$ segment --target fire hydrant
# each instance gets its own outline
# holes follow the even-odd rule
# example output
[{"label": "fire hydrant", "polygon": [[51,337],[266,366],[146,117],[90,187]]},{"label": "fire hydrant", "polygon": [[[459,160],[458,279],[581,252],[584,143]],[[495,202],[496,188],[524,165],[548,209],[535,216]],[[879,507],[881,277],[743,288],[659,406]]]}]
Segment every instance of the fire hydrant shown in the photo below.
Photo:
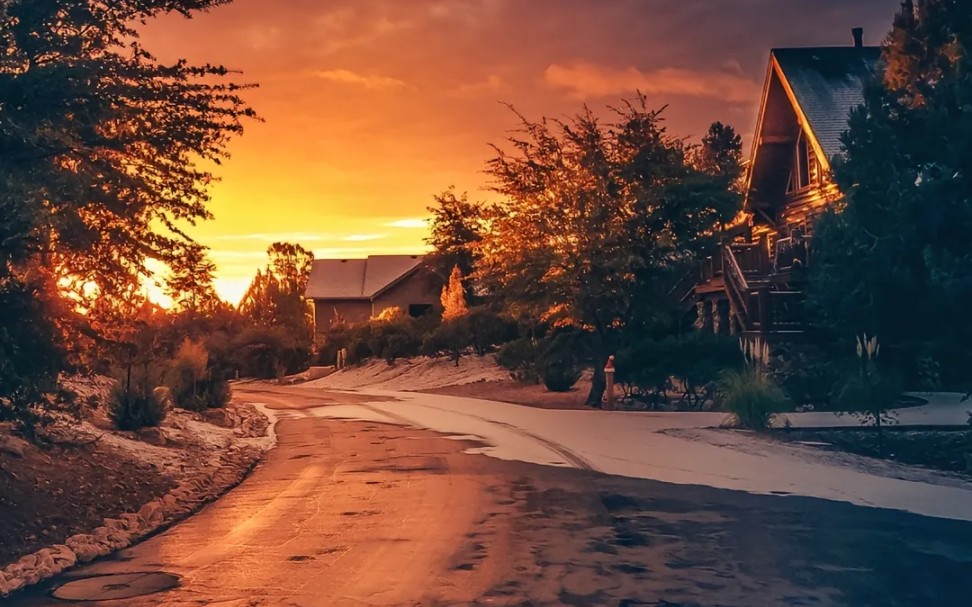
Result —
[{"label": "fire hydrant", "polygon": [[614,403],[615,399],[614,390],[614,375],[615,373],[614,362],[615,356],[609,356],[604,370],[606,381],[606,399],[605,410],[614,410]]}]

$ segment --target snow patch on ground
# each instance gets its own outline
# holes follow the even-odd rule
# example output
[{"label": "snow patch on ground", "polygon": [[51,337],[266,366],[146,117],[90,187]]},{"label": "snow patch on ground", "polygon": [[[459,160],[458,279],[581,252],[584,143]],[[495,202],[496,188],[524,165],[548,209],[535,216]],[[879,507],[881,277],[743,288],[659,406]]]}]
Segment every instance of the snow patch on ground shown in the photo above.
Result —
[{"label": "snow patch on ground", "polygon": [[482,356],[466,356],[461,359],[458,367],[451,359],[422,357],[400,360],[390,364],[383,360],[371,360],[359,366],[350,367],[320,379],[300,384],[300,387],[320,389],[366,389],[400,391],[418,391],[490,381],[509,380],[509,372],[498,365],[493,355]]},{"label": "snow patch on ground", "polygon": [[927,516],[972,521],[972,482],[945,474],[906,468],[898,465],[866,462],[858,458],[831,456],[812,450],[750,437],[746,433],[714,431],[725,415],[718,413],[664,413],[567,410],[545,410],[483,400],[429,394],[397,393],[376,390],[367,392],[382,400],[338,407],[318,407],[307,412],[313,415],[347,419],[386,414],[393,423],[429,429],[446,434],[480,437],[487,446],[470,450],[494,457],[548,465],[581,467],[615,475],[768,494],[797,495],[849,502],[858,505],[903,510]]}]

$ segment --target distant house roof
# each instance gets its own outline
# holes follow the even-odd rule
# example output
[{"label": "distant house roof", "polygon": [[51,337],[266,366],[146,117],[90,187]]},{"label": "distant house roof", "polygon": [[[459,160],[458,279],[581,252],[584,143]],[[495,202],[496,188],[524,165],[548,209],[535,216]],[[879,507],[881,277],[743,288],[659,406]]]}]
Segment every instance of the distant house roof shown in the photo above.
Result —
[{"label": "distant house roof", "polygon": [[372,299],[418,269],[424,260],[421,255],[379,255],[361,259],[321,259],[313,262],[305,295],[307,299]]},{"label": "distant house roof", "polygon": [[882,52],[879,47],[850,47],[824,47],[773,49],[772,54],[791,89],[819,144],[826,156],[826,161],[841,153],[840,136],[847,128],[851,110],[864,102],[863,93],[866,81],[874,74]]}]

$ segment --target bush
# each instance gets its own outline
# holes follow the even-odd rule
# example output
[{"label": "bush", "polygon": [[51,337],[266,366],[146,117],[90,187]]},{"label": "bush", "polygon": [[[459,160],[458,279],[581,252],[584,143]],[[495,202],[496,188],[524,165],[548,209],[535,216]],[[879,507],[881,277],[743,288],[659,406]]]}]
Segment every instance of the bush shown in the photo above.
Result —
[{"label": "bush", "polygon": [[713,397],[720,378],[726,372],[740,367],[739,345],[737,340],[699,332],[694,332],[683,336],[673,336],[662,339],[646,339],[626,346],[619,350],[616,356],[616,381],[629,396],[646,399],[654,405],[668,398],[667,394],[677,382],[681,392],[681,401],[700,407]]},{"label": "bush", "polygon": [[740,368],[739,343],[735,338],[724,337],[699,331],[695,331],[684,336],[669,339],[666,348],[668,359],[671,365],[670,374],[681,381],[683,388],[682,401],[700,408],[713,396],[722,374]]},{"label": "bush", "polygon": [[211,375],[200,382],[198,387],[199,391],[198,397],[204,403],[206,408],[223,408],[229,403],[231,394],[229,382],[220,377]]},{"label": "bush", "polygon": [[895,376],[872,369],[864,373],[856,371],[850,372],[842,384],[835,402],[841,410],[858,417],[863,425],[881,426],[895,421],[893,414],[890,410],[896,405],[902,392],[900,380]]},{"label": "bush", "polygon": [[283,328],[253,327],[242,332],[235,340],[235,360],[237,367],[243,376],[265,379],[279,378],[289,373],[295,373],[305,368],[310,360],[310,348],[298,343],[296,339]]},{"label": "bush", "polygon": [[118,430],[132,431],[147,427],[156,427],[165,419],[166,411],[164,403],[154,392],[142,393],[136,390],[126,390],[124,385],[119,384],[114,387],[109,398],[109,418]]},{"label": "bush", "polygon": [[840,368],[823,350],[810,346],[788,345],[777,346],[777,355],[772,362],[771,374],[774,380],[783,390],[787,397],[797,405],[812,405],[815,410],[827,409],[831,408],[835,390],[841,376]]},{"label": "bush", "polygon": [[581,371],[577,366],[567,363],[552,363],[545,366],[543,370],[543,382],[547,389],[552,392],[568,392],[577,382],[581,376]]},{"label": "bush", "polygon": [[767,428],[773,416],[787,408],[788,400],[782,390],[765,373],[746,370],[738,372],[730,372],[725,374],[722,381],[723,408],[732,414],[736,425],[745,428],[760,430]]},{"label": "bush", "polygon": [[396,316],[389,316],[385,319],[374,319],[361,329],[368,335],[368,343],[372,356],[380,356],[392,364],[396,359],[415,356],[420,352],[422,341],[417,332],[414,319],[400,314]]},{"label": "bush", "polygon": [[173,358],[165,375],[166,384],[169,389],[174,405],[180,408],[197,411],[207,409],[207,404],[201,396],[199,388],[201,382],[207,378],[208,353],[202,344],[185,339],[181,344],[176,354]]},{"label": "bush", "polygon": [[509,370],[512,378],[519,382],[536,384],[540,382],[542,350],[537,342],[529,338],[522,338],[504,344],[497,353],[497,363]]},{"label": "bush", "polygon": [[467,316],[470,335],[470,344],[478,356],[483,356],[494,347],[508,342],[516,338],[517,328],[515,323],[483,306],[471,308]]},{"label": "bush", "polygon": [[359,339],[351,343],[348,354],[350,364],[359,364],[373,356],[373,352],[367,340],[363,339]]},{"label": "bush", "polygon": [[445,353],[449,355],[457,366],[463,351],[470,346],[472,340],[468,316],[460,316],[444,322],[425,338],[421,351],[430,356],[435,356]]}]

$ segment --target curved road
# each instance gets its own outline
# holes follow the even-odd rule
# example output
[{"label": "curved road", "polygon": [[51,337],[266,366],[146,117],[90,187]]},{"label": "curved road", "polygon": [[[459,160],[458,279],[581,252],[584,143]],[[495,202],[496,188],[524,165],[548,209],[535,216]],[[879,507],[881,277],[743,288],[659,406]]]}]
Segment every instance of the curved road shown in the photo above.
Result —
[{"label": "curved road", "polygon": [[[390,400],[298,389],[236,386],[236,397],[276,410],[278,446],[243,484],[190,519],[114,557],[79,569],[53,585],[82,580],[96,592],[119,590],[92,577],[106,574],[168,572],[180,576],[180,585],[170,591],[118,600],[71,603],[50,598],[43,589],[5,603],[4,607],[34,607],[44,605],[294,607],[385,605],[721,605],[967,605],[967,578],[972,571],[972,528],[970,524],[808,498],[785,498],[603,475],[587,457],[532,429],[466,412],[450,423],[459,430],[465,418],[503,434],[504,441],[544,466],[465,454],[489,446],[446,439],[427,431],[379,423],[397,415]],[[321,415],[366,418],[358,421],[335,421]],[[443,408],[436,415],[460,415]]]}]

